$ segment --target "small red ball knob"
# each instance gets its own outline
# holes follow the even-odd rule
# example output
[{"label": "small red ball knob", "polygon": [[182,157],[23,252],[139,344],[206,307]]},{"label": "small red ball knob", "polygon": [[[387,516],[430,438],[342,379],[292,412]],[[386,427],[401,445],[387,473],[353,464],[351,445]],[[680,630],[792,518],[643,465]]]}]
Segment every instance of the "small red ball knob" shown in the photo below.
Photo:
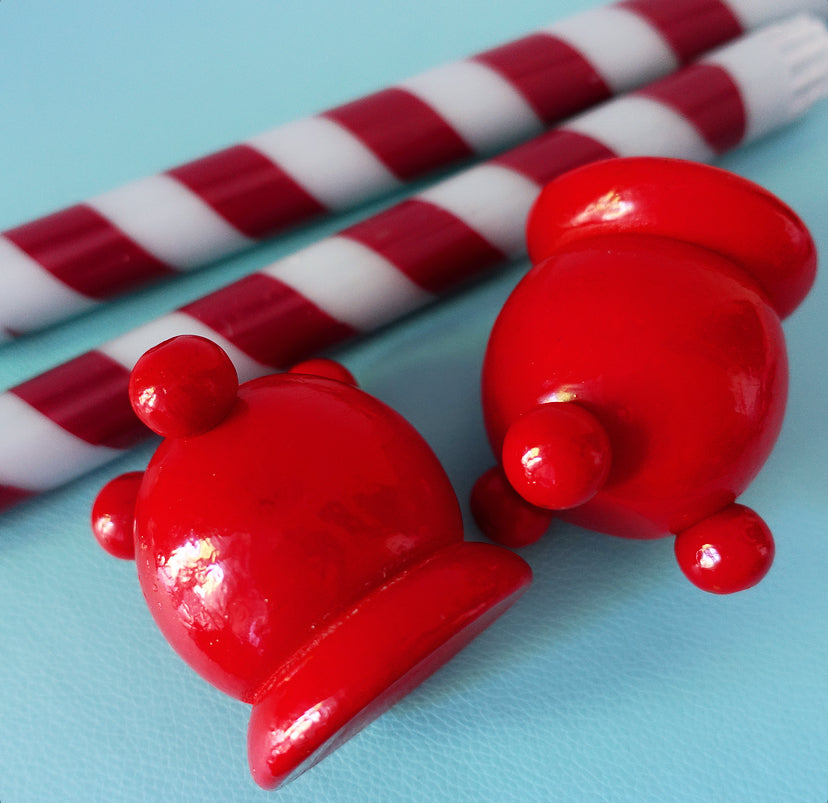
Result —
[{"label": "small red ball knob", "polygon": [[144,472],[131,472],[116,477],[104,486],[97,496],[92,509],[91,520],[93,534],[101,547],[110,554],[118,558],[130,560],[135,557],[134,534],[134,519],[136,502]]},{"label": "small red ball knob", "polygon": [[475,520],[480,528],[493,540],[506,547],[517,548],[530,545],[540,539],[549,527],[553,517],[551,512],[531,504],[518,494],[509,482],[501,468],[497,466],[484,473],[476,482],[471,492],[470,507]]},{"label": "small red ball knob", "polygon": [[767,525],[755,512],[744,506],[733,504],[677,535],[674,546],[678,564],[688,579],[701,589],[715,593],[726,594],[747,589],[759,582],[767,573],[772,563],[775,550],[773,538]]},{"label": "small red ball knob", "polygon": [[502,452],[502,461],[505,473],[514,489],[527,501],[533,505],[554,510],[561,510],[581,505],[594,496],[604,483],[610,468],[611,450],[607,433],[597,419],[581,406],[569,403],[547,403],[528,411],[515,420],[505,435]]},{"label": "small red ball knob", "polygon": [[203,337],[192,335],[182,335],[170,339],[149,350],[138,360],[130,375],[129,388],[130,401],[138,417],[152,430],[163,437],[187,437],[203,433],[218,424],[227,414],[235,401],[238,382],[236,370],[226,353],[218,345]]}]

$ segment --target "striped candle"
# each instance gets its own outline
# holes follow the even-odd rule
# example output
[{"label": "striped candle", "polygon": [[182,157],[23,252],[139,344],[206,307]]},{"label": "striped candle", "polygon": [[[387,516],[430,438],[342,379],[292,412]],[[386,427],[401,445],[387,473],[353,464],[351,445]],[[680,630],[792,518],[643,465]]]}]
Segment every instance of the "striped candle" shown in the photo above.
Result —
[{"label": "striped candle", "polygon": [[493,152],[540,133],[545,127],[588,106],[675,70],[694,56],[769,21],[804,9],[828,15],[825,0],[625,0],[563,20],[515,41],[428,72],[358,100],[278,128],[205,157],[140,180],[0,234],[0,341],[34,330],[90,308],[143,283],[185,271],[247,247],[285,228],[401,188],[406,181],[457,161]]},{"label": "striped candle", "polygon": [[705,161],[792,120],[828,92],[828,31],[812,18],[799,18],[758,32],[630,95],[606,103],[513,150],[458,175],[230,285],[24,383],[0,395],[0,507],[57,486],[119,455],[148,435],[130,409],[127,396],[128,371],[146,349],[178,333],[202,334],[221,344],[233,360],[243,380],[287,366],[353,336],[365,333],[439,297],[463,282],[524,254],[523,230],[526,214],[543,184],[570,168],[601,158],[634,155],[673,156]]}]

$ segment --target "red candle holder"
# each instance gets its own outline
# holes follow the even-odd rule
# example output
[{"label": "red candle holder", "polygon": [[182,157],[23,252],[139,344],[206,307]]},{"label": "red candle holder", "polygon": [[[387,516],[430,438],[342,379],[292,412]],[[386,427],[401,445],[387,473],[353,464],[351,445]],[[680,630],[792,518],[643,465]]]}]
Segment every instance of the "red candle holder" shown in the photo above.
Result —
[{"label": "red candle holder", "polygon": [[544,188],[528,221],[528,245],[534,267],[511,294],[494,325],[484,362],[482,394],[487,432],[500,464],[480,479],[472,494],[472,508],[482,529],[493,539],[514,547],[537,540],[555,516],[612,535],[644,539],[674,534],[678,563],[693,584],[712,592],[727,593],[753,586],[769,569],[775,548],[769,529],[754,511],[735,503],[765,462],[781,430],[789,372],[780,320],[793,311],[810,289],[816,272],[816,250],[807,229],[791,209],[762,188],[723,170],[691,162],[653,158],[610,159],[569,172]]},{"label": "red candle holder", "polygon": [[165,437],[145,472],[116,478],[101,491],[93,510],[93,530],[105,548],[121,557],[135,556],[140,584],[154,618],[173,648],[204,678],[227,694],[253,705],[247,741],[250,769],[259,785],[270,789],[308,769],[399,699],[459,650],[518,598],[531,580],[528,565],[513,553],[491,544],[464,543],[460,510],[447,476],[425,441],[397,413],[356,387],[347,370],[329,361],[312,361],[287,374],[264,377],[239,386],[231,363],[219,346],[196,336],[182,336],[165,342],[143,356],[133,371],[130,387],[132,405],[146,424]]}]

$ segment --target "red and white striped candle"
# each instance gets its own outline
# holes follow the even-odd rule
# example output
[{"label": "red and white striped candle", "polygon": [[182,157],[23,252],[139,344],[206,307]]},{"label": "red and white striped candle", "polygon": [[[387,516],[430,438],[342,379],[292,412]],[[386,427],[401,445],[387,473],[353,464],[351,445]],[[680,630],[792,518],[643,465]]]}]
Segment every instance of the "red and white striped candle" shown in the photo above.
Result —
[{"label": "red and white striped candle", "polygon": [[625,0],[566,19],[505,45],[431,71],[358,100],[278,128],[218,152],[127,185],[0,234],[0,340],[30,332],[84,310],[146,282],[205,264],[318,215],[339,211],[404,186],[405,182],[452,162],[494,152],[535,135],[554,122],[605,99],[669,73],[692,58],[757,26],[805,9],[828,16],[826,0]]},{"label": "red and white striped candle", "polygon": [[441,296],[463,282],[524,254],[523,230],[526,214],[543,184],[572,167],[614,155],[663,155],[705,161],[790,121],[828,92],[828,33],[822,23],[803,17],[763,30],[637,92],[602,105],[513,150],[440,183],[383,212],[135,330],[0,395],[0,508],[57,486],[116,457],[148,435],[131,410],[127,398],[128,372],[144,350],[178,333],[200,334],[219,342],[232,357],[242,380],[290,365],[350,337],[365,333]]}]

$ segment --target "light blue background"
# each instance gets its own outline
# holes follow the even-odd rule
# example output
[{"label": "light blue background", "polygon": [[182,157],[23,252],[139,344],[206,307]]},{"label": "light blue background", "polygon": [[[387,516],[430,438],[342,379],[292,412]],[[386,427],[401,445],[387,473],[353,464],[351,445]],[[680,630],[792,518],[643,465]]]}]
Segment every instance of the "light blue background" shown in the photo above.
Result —
[{"label": "light blue background", "polygon": [[[561,526],[525,553],[536,574],[535,586],[515,608],[439,673],[326,761],[273,797],[281,801],[825,801],[828,796],[828,498],[826,281],[822,280],[786,326],[792,372],[789,412],[776,452],[743,499],[761,512],[777,535],[777,563],[761,586],[730,599],[705,595],[687,584],[674,564],[670,540],[638,544]],[[147,2],[4,0],[0,3],[0,229],[505,40],[584,7],[573,0],[394,0],[270,0]],[[203,684],[167,647],[144,606],[131,564],[114,561],[99,550],[88,533],[88,509],[99,485],[117,472],[144,467],[150,452],[145,447],[107,469],[0,517],[0,800],[5,803],[32,801],[237,801],[266,799],[248,776],[244,746],[248,708]],[[475,476],[491,462],[478,410],[477,379],[488,328],[523,266],[339,354],[366,387],[412,419],[442,458],[464,504]],[[351,215],[287,237],[179,282],[152,289],[61,327],[0,349],[0,386],[6,387],[340,227]],[[822,105],[797,125],[720,163],[774,190],[800,213],[828,255],[828,106]]]}]

